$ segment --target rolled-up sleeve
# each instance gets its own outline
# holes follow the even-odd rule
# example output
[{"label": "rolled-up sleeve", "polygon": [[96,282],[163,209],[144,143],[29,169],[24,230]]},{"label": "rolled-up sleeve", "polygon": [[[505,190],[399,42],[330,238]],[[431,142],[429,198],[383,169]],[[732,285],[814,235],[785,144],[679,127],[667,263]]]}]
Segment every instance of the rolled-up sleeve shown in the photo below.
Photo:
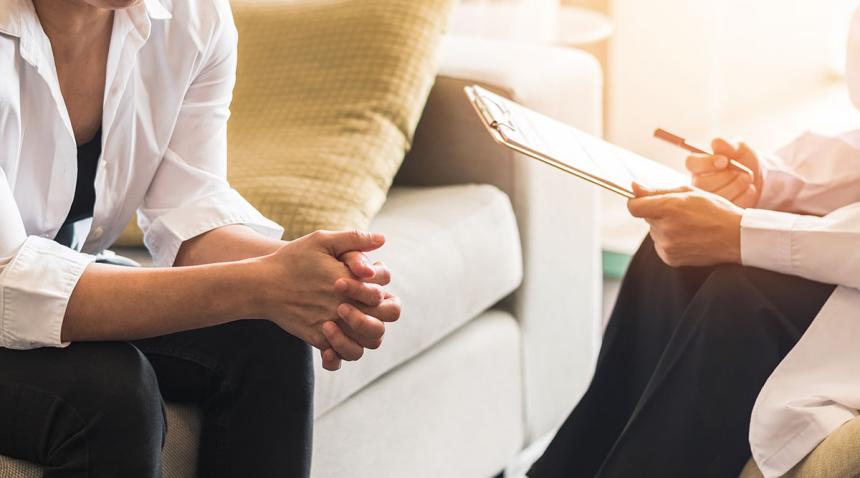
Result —
[{"label": "rolled-up sleeve", "polygon": [[48,239],[36,236],[27,236],[17,207],[4,173],[0,169],[0,347],[18,349],[65,346],[61,339],[62,325],[68,303],[76,285],[87,266],[94,260],[93,256],[77,252]]},{"label": "rolled-up sleeve", "polygon": [[840,285],[860,289],[860,236],[860,202],[836,210],[823,217],[803,215],[774,211],[751,209],[745,210],[741,225],[741,242],[742,264],[797,276],[820,282]]},{"label": "rolled-up sleeve", "polygon": [[203,60],[185,96],[170,143],[144,199],[140,212],[139,222],[144,232],[144,242],[152,255],[156,266],[172,266],[182,242],[211,230],[228,225],[243,224],[270,238],[281,238],[283,231],[281,227],[263,216],[227,183],[226,176],[227,153],[226,142],[229,109],[235,80],[237,33],[228,7],[224,7],[222,22],[204,55]]}]

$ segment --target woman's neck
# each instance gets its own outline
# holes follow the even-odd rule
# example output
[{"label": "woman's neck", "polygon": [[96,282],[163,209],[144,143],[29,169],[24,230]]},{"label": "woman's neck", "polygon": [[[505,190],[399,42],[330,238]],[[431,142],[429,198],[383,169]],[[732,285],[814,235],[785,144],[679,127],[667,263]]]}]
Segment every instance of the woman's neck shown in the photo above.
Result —
[{"label": "woman's neck", "polygon": [[32,0],[43,29],[51,42],[55,60],[64,61],[74,60],[88,53],[94,44],[101,44],[110,33],[113,21],[113,11],[92,6],[81,0]]}]

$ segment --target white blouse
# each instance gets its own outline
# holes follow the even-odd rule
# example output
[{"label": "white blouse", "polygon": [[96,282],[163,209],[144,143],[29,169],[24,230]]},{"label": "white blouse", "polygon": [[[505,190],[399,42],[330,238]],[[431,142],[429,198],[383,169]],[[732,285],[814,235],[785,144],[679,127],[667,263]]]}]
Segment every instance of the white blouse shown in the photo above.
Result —
[{"label": "white blouse", "polygon": [[255,210],[226,181],[226,128],[235,77],[237,34],[227,0],[182,0],[168,8],[157,0],[146,0],[138,5],[115,13],[107,66],[102,125],[102,154],[95,179],[96,202],[90,227],[76,227],[80,251],[69,249],[52,241],[69,212],[76,186],[77,151],[70,120],[59,86],[50,43],[39,22],[31,0],[0,0],[0,347],[23,349],[45,346],[63,346],[60,333],[66,306],[76,283],[95,254],[113,244],[135,212],[145,235],[144,241],[158,266],[171,266],[183,241],[224,225],[245,224],[270,237],[280,238],[282,229]]},{"label": "white blouse", "polygon": [[[747,209],[742,220],[741,243],[743,264],[776,271],[838,286],[802,338],[772,374],[760,393],[752,414],[749,438],[754,458],[766,477],[781,476],[790,470],[834,430],[847,421],[857,417],[860,406],[860,259],[860,130],[834,137],[806,133],[779,152],[774,160],[766,163],[765,184],[760,209]],[[859,9],[853,18],[848,51],[848,84],[855,106],[860,107],[860,13]],[[763,209],[798,211],[805,214],[795,214]]]}]

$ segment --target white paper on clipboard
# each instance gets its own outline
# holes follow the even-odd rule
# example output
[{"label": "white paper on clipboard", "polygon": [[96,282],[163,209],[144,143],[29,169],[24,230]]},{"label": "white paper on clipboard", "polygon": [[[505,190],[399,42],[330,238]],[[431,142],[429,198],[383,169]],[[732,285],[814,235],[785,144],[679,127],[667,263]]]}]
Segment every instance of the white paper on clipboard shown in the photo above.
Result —
[{"label": "white paper on clipboard", "polygon": [[647,187],[657,189],[673,188],[690,184],[690,177],[671,168],[595,137],[566,124],[543,115],[478,86],[466,87],[466,93],[487,128],[497,142],[528,156],[554,166],[626,197],[634,197],[631,183],[636,182]]}]

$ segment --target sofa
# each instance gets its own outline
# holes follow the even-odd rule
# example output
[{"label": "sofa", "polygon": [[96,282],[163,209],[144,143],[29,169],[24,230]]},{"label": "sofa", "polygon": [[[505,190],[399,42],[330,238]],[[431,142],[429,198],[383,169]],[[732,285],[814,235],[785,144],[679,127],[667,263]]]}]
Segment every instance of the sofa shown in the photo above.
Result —
[{"label": "sofa", "polygon": [[[438,75],[409,153],[386,202],[370,228],[388,235],[388,246],[375,257],[384,260],[394,272],[393,290],[405,304],[401,320],[389,327],[383,347],[333,374],[317,365],[313,477],[492,477],[520,462],[530,448],[540,447],[565,417],[586,387],[600,341],[600,257],[597,221],[597,190],[494,144],[465,99],[463,86],[477,83],[590,132],[600,134],[602,77],[598,64],[590,55],[569,49],[511,44],[493,40],[448,36],[444,41]],[[200,413],[194,406],[167,403],[168,431],[162,468],[166,477],[194,477]],[[40,467],[0,456],[0,478],[41,476]],[[129,249],[116,251],[146,264],[148,259],[145,250]]]}]

